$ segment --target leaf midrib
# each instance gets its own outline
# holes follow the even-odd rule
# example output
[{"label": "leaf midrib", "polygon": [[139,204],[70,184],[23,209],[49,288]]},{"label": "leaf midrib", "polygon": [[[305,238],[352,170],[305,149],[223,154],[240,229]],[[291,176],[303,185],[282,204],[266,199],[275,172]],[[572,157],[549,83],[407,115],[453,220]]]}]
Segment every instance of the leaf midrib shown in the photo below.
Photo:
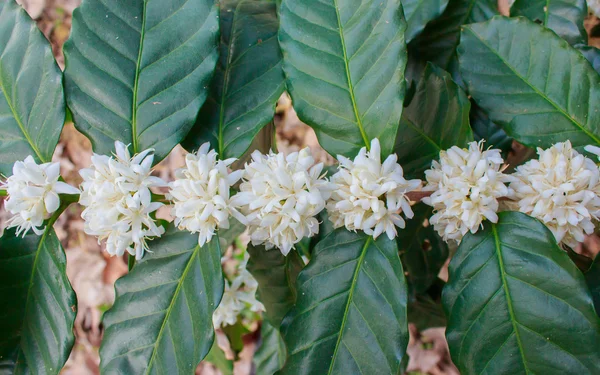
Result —
[{"label": "leaf midrib", "polygon": [[137,60],[135,70],[132,104],[132,117],[131,121],[132,131],[132,141],[133,153],[136,154],[141,151],[137,148],[139,148],[137,132],[137,100],[139,87],[139,77],[142,69],[140,69],[144,44],[146,23],[146,18],[147,2],[150,0],[143,0],[142,23],[140,31],[140,40]]},{"label": "leaf midrib", "polygon": [[344,32],[338,5],[337,0],[333,0],[335,10],[338,23],[338,28],[343,55],[343,58],[348,85],[348,89],[350,96],[354,113],[360,133],[367,150],[370,150],[370,143],[363,126],[362,119],[358,112],[358,108],[356,100],[354,93],[354,89],[350,73],[349,62],[346,47],[345,40],[343,32]]},{"label": "leaf midrib", "polygon": [[405,119],[408,125],[414,130],[422,136],[426,141],[432,145],[439,151],[441,151],[441,147],[432,139],[428,136],[420,129],[419,129],[413,121],[407,116],[406,115]]},{"label": "leaf midrib", "polygon": [[501,278],[501,280],[505,295],[506,295],[507,307],[511,321],[512,326],[517,340],[517,344],[522,360],[523,365],[526,373],[530,373],[526,363],[525,356],[523,346],[518,328],[515,323],[517,323],[511,297],[506,278],[506,272],[504,267],[504,263],[502,255],[500,242],[497,230],[496,224],[491,224],[494,240],[494,244],[496,255],[498,261]]},{"label": "leaf midrib", "polygon": [[157,349],[160,344],[163,335],[166,330],[166,325],[169,320],[171,314],[174,309],[174,306],[181,291],[184,282],[188,274],[200,248],[198,244],[194,249],[180,278],[179,279],[177,287],[170,302],[164,319],[162,323],[156,340],[153,345],[153,349],[152,354],[148,362],[148,365],[145,374],[148,375],[150,372],[157,354]]},{"label": "leaf midrib", "polygon": [[333,374],[333,370],[335,362],[337,358],[337,353],[339,349],[344,332],[348,317],[350,305],[352,304],[354,292],[360,271],[367,251],[371,241],[372,241],[372,237],[368,236],[366,241],[361,250],[361,254],[358,260],[351,284],[348,297],[343,316],[343,319],[341,324],[337,341],[335,347],[334,352],[332,355],[332,360],[327,374]]},{"label": "leaf midrib", "polygon": [[[0,89],[16,122],[27,141],[32,149],[35,153],[39,160],[43,163],[49,162],[43,156],[31,138],[15,109],[4,87],[2,80],[0,80]],[[2,63],[0,60],[0,71],[2,71]]]},{"label": "leaf midrib", "polygon": [[579,123],[547,96],[531,84],[519,73],[498,53],[484,40],[480,38],[478,34],[473,31],[471,27],[465,27],[464,30],[468,31],[478,40],[486,47],[496,56],[497,56],[508,69],[513,72],[513,74],[519,78],[529,87],[536,93],[550,104],[560,113],[565,117],[572,123],[581,131],[598,144],[600,144],[600,139],[581,125]]}]

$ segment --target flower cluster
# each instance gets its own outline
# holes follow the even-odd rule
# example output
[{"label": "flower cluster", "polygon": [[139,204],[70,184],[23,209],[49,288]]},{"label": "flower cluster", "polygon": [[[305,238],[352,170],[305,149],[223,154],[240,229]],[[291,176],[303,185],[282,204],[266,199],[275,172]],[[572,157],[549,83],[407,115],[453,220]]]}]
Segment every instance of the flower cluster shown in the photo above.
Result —
[{"label": "flower cluster", "polygon": [[498,149],[492,149],[484,151],[482,147],[482,142],[470,142],[468,150],[455,146],[445,151],[440,151],[440,160],[432,162],[432,168],[425,172],[427,183],[425,190],[433,191],[432,195],[423,199],[424,203],[433,207],[434,213],[429,222],[445,241],[451,241],[460,242],[463,236],[468,232],[475,233],[486,218],[495,223],[498,219],[499,198],[509,196],[509,190],[504,183],[509,182],[509,176],[502,173],[504,162]]},{"label": "flower cluster", "polygon": [[[512,202],[506,202],[509,208],[523,212],[540,220],[552,231],[557,241],[573,247],[584,240],[584,234],[590,234],[594,232],[594,223],[600,214],[600,171],[592,160],[580,154],[572,148],[571,143],[567,142],[559,143],[545,150],[537,148],[539,159],[530,161],[518,167],[513,175],[515,180],[509,184],[513,191]],[[588,147],[589,152],[600,151],[597,147]]]},{"label": "flower cluster", "polygon": [[202,246],[211,240],[217,229],[229,229],[229,213],[237,214],[236,209],[230,205],[230,188],[241,178],[243,171],[228,172],[228,168],[236,159],[217,160],[217,154],[214,150],[210,150],[210,143],[204,143],[196,154],[186,154],[186,167],[175,172],[176,181],[169,183],[170,190],[167,196],[173,203],[172,214],[175,218],[175,223],[179,229],[186,230],[193,233],[199,233],[198,244]]},{"label": "flower cluster", "polygon": [[336,187],[327,205],[328,214],[335,228],[344,226],[351,231],[361,230],[375,238],[385,232],[391,240],[397,235],[396,227],[405,228],[405,222],[400,214],[404,213],[407,218],[413,218],[413,213],[406,193],[419,189],[421,185],[421,180],[406,180],[403,176],[403,169],[397,162],[397,158],[395,154],[389,156],[382,164],[379,140],[374,139],[371,144],[370,152],[363,147],[353,161],[342,156],[337,156],[340,163],[339,171],[332,176],[331,180]]},{"label": "flower cluster", "polygon": [[154,156],[152,149],[141,152],[132,158],[125,144],[117,141],[115,145],[116,151],[115,157],[93,154],[91,167],[80,171],[83,181],[81,185],[82,191],[79,203],[87,208],[82,212],[82,217],[85,221],[84,231],[88,234],[97,236],[99,241],[106,240],[106,251],[112,255],[123,255],[125,251],[139,259],[148,249],[146,239],[161,236],[164,232],[164,228],[156,225],[155,220],[151,214],[163,204],[158,202],[152,202],[150,188],[167,186],[161,178],[151,176],[151,169]]},{"label": "flower cluster", "polygon": [[213,314],[213,323],[215,328],[219,328],[227,325],[231,325],[235,324],[242,313],[247,310],[254,312],[266,311],[263,304],[256,299],[256,293],[258,286],[257,282],[246,268],[249,257],[248,253],[244,253],[244,258],[238,265],[235,274],[230,277],[234,280],[225,279],[225,288],[222,299],[218,307]]},{"label": "flower cluster", "polygon": [[60,174],[60,163],[46,163],[38,165],[31,155],[23,161],[17,161],[13,166],[13,174],[4,183],[0,183],[0,188],[6,189],[9,197],[5,203],[5,209],[13,215],[7,222],[7,228],[17,227],[16,236],[25,235],[31,230],[38,235],[42,235],[44,221],[59,208],[60,204],[59,194],[79,194],[79,190],[63,182],[58,181]]},{"label": "flower cluster", "polygon": [[264,155],[257,151],[252,154],[252,161],[246,165],[240,190],[232,199],[232,204],[239,208],[244,217],[240,220],[248,226],[253,245],[265,244],[267,249],[277,247],[285,256],[303,237],[310,237],[319,232],[319,224],[315,216],[323,210],[331,193],[332,185],[322,177],[323,164],[314,165],[314,160],[309,149],[305,148],[299,152],[295,152],[288,155],[271,153]]}]

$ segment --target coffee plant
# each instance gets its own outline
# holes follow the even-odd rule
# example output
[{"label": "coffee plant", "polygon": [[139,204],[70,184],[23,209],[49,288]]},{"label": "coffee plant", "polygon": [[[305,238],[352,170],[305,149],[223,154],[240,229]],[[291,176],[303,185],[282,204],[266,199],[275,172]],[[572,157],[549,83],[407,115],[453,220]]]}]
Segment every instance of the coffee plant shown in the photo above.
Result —
[{"label": "coffee plant", "polygon": [[[11,216],[0,240],[0,374],[58,374],[72,351],[77,301],[66,274],[66,257],[52,225],[71,204],[81,204],[86,234],[96,236],[110,255],[129,257],[130,272],[117,281],[115,304],[104,314],[100,369],[102,374],[192,374],[205,357],[230,374],[233,368],[214,341],[215,327],[228,333],[233,349],[241,347],[241,313],[262,313],[260,345],[253,359],[256,374],[398,374],[406,372],[410,322],[420,328],[445,327],[451,358],[462,374],[600,374],[600,262],[576,253],[586,236],[594,235],[600,216],[600,51],[589,45],[583,19],[589,14],[585,0],[515,0],[508,17],[500,15],[497,0],[221,0],[84,0],[73,16],[71,37],[64,46],[66,68],[62,73],[43,34],[15,0],[0,0],[0,193]],[[282,93],[287,92],[300,119],[313,128],[322,147],[340,162],[332,168],[316,163],[308,148],[285,156],[272,144],[275,106]],[[93,145],[92,166],[79,172],[84,180],[79,189],[64,183],[52,158],[65,121],[72,121]],[[152,176],[152,168],[180,144],[190,153],[172,182]],[[245,229],[251,241],[232,274],[224,273],[220,260],[227,246]],[[514,141],[538,151],[529,161],[506,162]],[[173,222],[156,219],[155,211],[170,204]],[[447,282],[437,276],[450,257]]]}]

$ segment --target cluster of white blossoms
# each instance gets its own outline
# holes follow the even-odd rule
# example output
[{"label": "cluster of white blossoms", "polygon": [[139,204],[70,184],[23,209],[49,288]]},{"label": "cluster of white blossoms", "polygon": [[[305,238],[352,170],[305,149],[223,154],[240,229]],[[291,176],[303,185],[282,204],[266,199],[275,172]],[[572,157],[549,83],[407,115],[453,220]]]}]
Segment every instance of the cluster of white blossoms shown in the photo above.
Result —
[{"label": "cluster of white blossoms", "polygon": [[[520,211],[537,218],[545,224],[553,233],[557,241],[573,247],[584,240],[584,234],[593,234],[595,226],[593,221],[597,221],[600,214],[600,172],[598,166],[590,159],[580,154],[572,148],[571,143],[567,142],[559,143],[545,150],[538,148],[539,159],[532,160],[516,168],[510,187],[513,192],[511,201],[506,202],[509,209]],[[589,146],[585,150],[594,153],[600,151],[597,147]]]},{"label": "cluster of white blossoms", "polygon": [[253,245],[265,244],[266,249],[276,247],[286,256],[294,245],[306,237],[311,237],[319,232],[319,223],[316,217],[325,207],[327,199],[330,197],[333,186],[322,176],[323,163],[315,165],[310,149],[306,148],[298,152],[290,153],[287,157],[283,153],[263,155],[257,150],[252,155],[252,161],[245,166],[240,192],[232,198],[232,205],[239,208],[244,217],[239,220],[248,226],[249,232]]},{"label": "cluster of white blossoms", "polygon": [[244,172],[241,170],[229,173],[228,168],[236,159],[218,160],[216,151],[210,150],[210,143],[204,143],[196,153],[186,154],[186,167],[175,172],[176,180],[169,184],[170,190],[167,196],[173,203],[172,214],[175,218],[175,223],[179,229],[199,234],[198,244],[202,246],[211,240],[217,229],[229,229],[229,217],[231,213],[240,218],[238,211],[230,204],[230,189],[241,177]]},{"label": "cluster of white blossoms", "polygon": [[38,165],[31,155],[23,161],[17,161],[13,166],[13,174],[4,183],[0,183],[0,188],[7,190],[8,198],[5,202],[5,209],[13,215],[7,222],[7,228],[17,227],[16,236],[25,235],[31,230],[38,235],[42,235],[44,222],[60,207],[59,194],[79,194],[79,190],[63,182],[58,181],[60,174],[60,163],[46,163]]},{"label": "cluster of white blossoms", "polygon": [[353,161],[342,156],[338,156],[339,164],[339,171],[332,176],[331,181],[336,186],[327,205],[329,217],[335,228],[344,226],[351,231],[361,230],[375,238],[385,232],[390,239],[396,238],[397,233],[396,227],[405,228],[405,222],[400,214],[403,213],[409,219],[413,217],[413,212],[406,194],[421,187],[421,180],[406,180],[403,176],[403,169],[397,162],[397,155],[391,154],[382,164],[380,144],[378,139],[372,139],[370,151],[363,147]]},{"label": "cluster of white blossoms", "polygon": [[460,148],[455,146],[445,151],[440,151],[440,161],[432,161],[432,168],[425,172],[427,183],[425,190],[433,191],[432,195],[423,199],[424,203],[433,207],[434,215],[430,218],[429,222],[445,241],[454,241],[458,243],[467,232],[475,233],[486,218],[495,224],[498,219],[497,213],[499,206],[499,199],[509,195],[509,190],[505,184],[510,178],[502,172],[504,163],[499,149],[482,150],[482,142],[471,142],[468,149]]},{"label": "cluster of white blossoms", "polygon": [[163,204],[158,202],[152,202],[150,187],[163,187],[167,184],[160,178],[151,176],[151,169],[154,157],[152,148],[131,157],[126,145],[117,141],[115,145],[116,151],[115,157],[93,154],[91,167],[80,171],[83,181],[81,185],[82,190],[79,203],[85,207],[81,217],[85,220],[84,230],[87,234],[97,236],[99,241],[106,241],[106,251],[112,255],[122,255],[126,252],[140,260],[148,248],[146,240],[153,237],[160,237],[164,232],[164,227],[156,225],[155,220],[151,215]]},{"label": "cluster of white blossoms", "polygon": [[219,328],[228,325],[234,325],[237,321],[239,316],[246,310],[253,312],[258,312],[265,311],[264,305],[256,299],[256,292],[258,287],[258,283],[246,268],[249,256],[246,252],[243,259],[238,265],[236,272],[232,276],[233,280],[230,282],[228,278],[225,278],[225,287],[221,302],[213,315],[213,323],[215,328]]}]

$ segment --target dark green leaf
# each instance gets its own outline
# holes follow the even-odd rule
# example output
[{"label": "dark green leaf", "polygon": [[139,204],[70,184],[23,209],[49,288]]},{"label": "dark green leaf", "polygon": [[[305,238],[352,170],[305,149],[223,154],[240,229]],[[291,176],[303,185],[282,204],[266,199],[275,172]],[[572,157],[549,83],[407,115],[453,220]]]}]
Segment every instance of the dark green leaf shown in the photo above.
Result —
[{"label": "dark green leaf", "polygon": [[280,332],[265,320],[262,324],[261,331],[261,340],[258,348],[254,355],[253,360],[256,370],[256,375],[272,375],[283,367],[286,359],[286,348],[282,338]]},{"label": "dark green leaf", "polygon": [[549,147],[554,143],[570,140],[574,146],[584,146],[590,144],[600,144],[598,129],[600,125],[600,77],[582,55],[551,31],[524,18],[511,19],[498,17],[490,21],[464,27],[459,52],[461,72],[472,96],[487,113],[492,121],[504,127],[507,133],[519,142],[531,147]]},{"label": "dark green leaf", "polygon": [[593,307],[592,300],[583,276],[564,251],[558,247],[552,233],[540,222],[524,214],[516,212],[501,212],[497,224],[486,222],[476,235],[466,234],[449,266],[449,280],[443,292],[443,302],[448,322],[446,333],[453,361],[462,374],[594,374],[600,373],[600,324]]},{"label": "dark green leaf", "polygon": [[247,267],[259,284],[257,294],[258,298],[264,305],[266,310],[265,315],[274,327],[279,327],[282,320],[294,304],[296,299],[296,295],[295,282],[299,272],[303,267],[303,263],[297,251],[291,251],[287,256],[283,256],[281,252],[276,249],[266,250],[264,246],[257,246],[249,245],[247,250],[250,256]]},{"label": "dark green leaf", "polygon": [[440,270],[448,257],[449,253],[448,246],[438,235],[431,225],[425,225],[425,221],[432,216],[432,212],[433,208],[422,203],[413,206],[413,211],[415,215],[412,219],[407,220],[406,228],[398,230],[397,243],[406,277],[409,284],[409,288],[416,294],[424,293],[436,280]]},{"label": "dark green leaf", "polygon": [[14,0],[0,0],[0,130],[0,174],[11,175],[14,161],[23,160],[31,154],[38,162],[49,162],[59,139],[65,117],[65,107],[62,83],[62,74],[54,59],[51,46],[37,27],[36,24]]},{"label": "dark green leaf", "polygon": [[281,60],[282,58],[277,39],[278,22],[275,3],[250,0],[227,0],[221,2],[220,17],[220,28],[221,34],[219,47],[220,55],[207,99],[201,110],[195,125],[182,144],[187,150],[196,150],[202,143],[209,142],[222,159],[233,157],[238,158],[248,149],[253,139],[262,128],[273,119],[276,103],[284,90],[284,79]]},{"label": "dark green leaf", "polygon": [[407,24],[407,29],[405,33],[405,38],[407,43],[414,39],[418,34],[422,32],[428,22],[440,16],[446,8],[448,4],[448,0],[402,0],[402,3]]},{"label": "dark green leaf", "polygon": [[554,31],[559,36],[566,40],[570,44],[574,46],[578,44],[587,44],[588,37],[584,25],[584,20],[587,15],[587,7],[586,0],[516,0],[510,11],[512,16],[522,16],[539,23]]},{"label": "dark green leaf", "polygon": [[407,287],[395,242],[383,235],[376,240],[362,233],[353,233],[342,228],[333,232],[316,246],[310,263],[299,275],[297,280],[298,296],[296,306],[285,318],[282,329],[289,355],[281,374],[397,374],[405,354],[408,341],[407,308]]},{"label": "dark green leaf", "polygon": [[15,229],[7,230],[0,239],[0,305],[3,309],[0,313],[0,374],[58,374],[67,360],[74,342],[73,328],[76,312],[76,298],[66,275],[66,257],[52,226],[49,224],[41,237],[30,233],[23,238],[15,237]]},{"label": "dark green leaf", "polygon": [[440,150],[445,150],[455,145],[463,147],[474,138],[469,123],[470,102],[466,95],[458,85],[453,81],[448,73],[429,63],[418,85],[414,96],[410,104],[403,112],[394,151],[398,156],[398,161],[402,166],[407,177],[414,178],[423,178],[425,170],[431,167],[431,161],[438,158]]},{"label": "dark green leaf", "polygon": [[420,73],[425,67],[425,63],[429,61],[450,72],[454,79],[458,81],[458,63],[456,55],[456,51],[460,38],[460,27],[463,25],[487,20],[494,16],[499,14],[497,0],[450,0],[446,9],[440,17],[429,23],[423,32],[409,44],[409,70],[415,71],[414,76],[418,79]]},{"label": "dark green leaf", "polygon": [[208,87],[217,60],[218,12],[213,0],[171,0],[167,1],[145,0],[86,0],[73,14],[71,38],[64,45],[66,67],[65,74],[65,93],[76,127],[90,139],[95,153],[110,154],[114,149],[113,141],[118,140],[131,145],[134,153],[150,148],[156,149],[156,163],[166,156],[187,134],[208,94]]},{"label": "dark green leaf", "polygon": [[446,318],[442,306],[441,301],[436,301],[430,296],[426,294],[416,295],[408,304],[408,322],[414,324],[419,331],[423,331],[429,328],[438,327],[446,327]]},{"label": "dark green leaf", "polygon": [[586,281],[591,293],[593,300],[595,308],[597,314],[600,315],[600,256],[597,255],[593,262],[591,266],[585,274]]},{"label": "dark green leaf", "polygon": [[361,147],[369,147],[371,138],[379,138],[384,156],[392,151],[401,113],[405,87],[404,72],[406,61],[406,47],[403,34],[406,28],[400,0],[367,0],[361,3],[348,0],[285,0],[281,6],[280,11],[281,22],[279,38],[284,54],[284,69],[287,79],[287,87],[300,120],[315,128],[321,146],[333,155],[339,154],[354,157]]},{"label": "dark green leaf", "polygon": [[228,360],[225,355],[223,351],[218,345],[217,340],[215,339],[212,347],[209,352],[205,357],[205,361],[212,364],[220,371],[222,375],[233,375],[233,371],[234,365],[232,360]]},{"label": "dark green leaf", "polygon": [[171,227],[163,237],[150,243],[151,253],[147,254],[136,265],[130,273],[117,281],[115,305],[104,315],[105,332],[100,352],[102,373],[139,374],[171,374],[186,373],[193,374],[199,362],[204,358],[211,348],[214,336],[212,316],[221,299],[224,287],[220,260],[221,256],[218,238],[199,248],[197,234],[176,231]]},{"label": "dark green leaf", "polygon": [[240,222],[234,218],[230,216],[229,221],[230,227],[227,229],[220,229],[218,233],[220,242],[220,246],[223,253],[226,251],[228,247],[232,245],[235,241],[246,229],[245,225]]},{"label": "dark green leaf", "polygon": [[503,129],[490,120],[486,112],[473,101],[471,104],[470,121],[474,136],[476,141],[485,140],[485,146],[502,150],[502,154],[506,157],[506,155],[512,148],[512,140]]},{"label": "dark green leaf", "polygon": [[583,54],[593,67],[596,72],[600,73],[600,49],[590,46],[577,46],[577,49]]}]

